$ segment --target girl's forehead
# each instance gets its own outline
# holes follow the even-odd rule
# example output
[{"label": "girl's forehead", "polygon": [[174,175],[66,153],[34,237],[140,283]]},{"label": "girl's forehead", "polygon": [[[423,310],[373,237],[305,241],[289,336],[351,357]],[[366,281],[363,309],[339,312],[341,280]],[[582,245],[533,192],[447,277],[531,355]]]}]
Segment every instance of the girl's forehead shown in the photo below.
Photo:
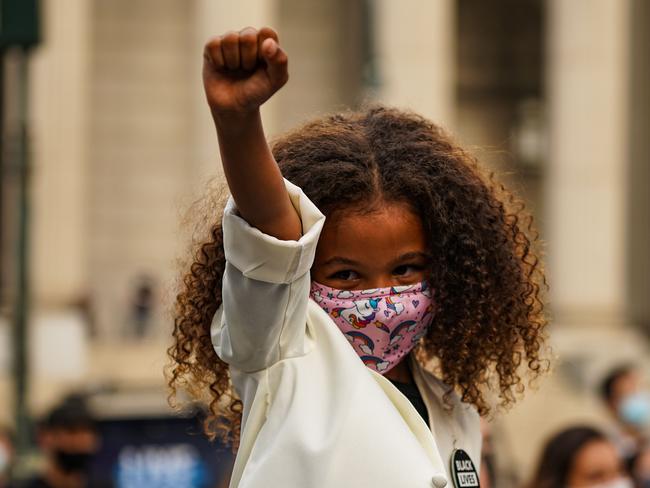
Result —
[{"label": "girl's forehead", "polygon": [[368,261],[390,259],[410,252],[426,252],[427,241],[421,220],[408,205],[400,203],[385,203],[370,212],[339,212],[331,219],[327,219],[320,237],[316,257],[317,262],[324,262],[332,256],[338,256],[351,259]]}]

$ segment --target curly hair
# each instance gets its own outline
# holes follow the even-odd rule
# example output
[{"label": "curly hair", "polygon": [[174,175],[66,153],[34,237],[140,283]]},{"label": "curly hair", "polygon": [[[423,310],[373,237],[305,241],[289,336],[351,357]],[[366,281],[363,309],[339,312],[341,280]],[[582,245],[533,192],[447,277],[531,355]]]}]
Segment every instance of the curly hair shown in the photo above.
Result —
[{"label": "curly hair", "polygon": [[[488,414],[493,406],[490,395],[496,394],[502,407],[513,403],[524,388],[524,375],[535,378],[547,368],[544,353],[546,319],[542,297],[545,285],[543,268],[534,247],[537,236],[522,203],[502,185],[480,169],[477,161],[448,137],[439,126],[413,113],[374,105],[366,109],[330,115],[308,123],[271,143],[272,151],[284,177],[298,186],[327,217],[338,211],[363,211],[371,201],[406,202],[422,220],[433,261],[429,281],[435,285],[438,310],[417,350],[416,359],[436,372],[442,381],[459,393],[462,401],[474,405],[481,415]],[[242,406],[230,383],[228,365],[218,358],[210,341],[210,323],[221,302],[221,286],[225,263],[222,230],[217,214],[208,237],[196,247],[191,264],[185,269],[175,307],[174,344],[167,350],[172,360],[168,378],[173,398],[180,386],[199,396],[208,393],[211,416],[207,429],[209,434],[238,443]]]}]

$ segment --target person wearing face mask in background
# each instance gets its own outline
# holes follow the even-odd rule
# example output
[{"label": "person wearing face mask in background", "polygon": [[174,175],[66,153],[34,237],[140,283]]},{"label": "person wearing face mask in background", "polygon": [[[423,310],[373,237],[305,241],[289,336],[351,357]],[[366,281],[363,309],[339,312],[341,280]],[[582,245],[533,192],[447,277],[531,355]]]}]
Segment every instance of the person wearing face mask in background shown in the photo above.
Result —
[{"label": "person wearing face mask in background", "polygon": [[575,426],[562,431],[557,434],[548,441],[543,449],[533,480],[526,488],[633,488],[632,481],[626,476],[622,460],[619,455],[615,445],[600,431],[587,426]]},{"label": "person wearing face mask in background", "polygon": [[631,365],[624,365],[611,370],[601,382],[601,395],[606,407],[609,412],[614,424],[612,430],[611,435],[623,459],[627,462],[637,454],[641,446],[645,444],[648,439],[650,424],[650,393],[643,388],[641,375],[638,369]]},{"label": "person wearing face mask in background", "polygon": [[45,456],[45,463],[43,471],[38,475],[29,479],[15,484],[17,488],[110,488],[110,483],[91,480],[89,474],[93,457],[99,446],[99,438],[94,419],[82,399],[72,398],[67,400],[49,412],[39,426],[38,431],[38,443]]},{"label": "person wearing face mask in background", "polygon": [[628,470],[634,480],[635,488],[650,488],[650,441],[642,446],[634,457],[629,460],[628,466]]}]

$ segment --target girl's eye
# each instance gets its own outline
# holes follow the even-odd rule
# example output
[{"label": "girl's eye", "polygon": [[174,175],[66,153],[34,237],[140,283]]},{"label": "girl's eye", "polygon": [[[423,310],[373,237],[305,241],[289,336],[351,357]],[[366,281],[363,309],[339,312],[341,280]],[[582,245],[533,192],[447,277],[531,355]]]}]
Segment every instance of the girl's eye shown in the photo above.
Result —
[{"label": "girl's eye", "polygon": [[418,265],[411,264],[407,265],[401,265],[397,267],[393,270],[393,274],[397,276],[403,276],[422,271],[425,267]]},{"label": "girl's eye", "polygon": [[344,281],[348,281],[358,279],[359,275],[355,272],[351,270],[342,270],[335,273],[330,276],[331,279],[336,279]]}]

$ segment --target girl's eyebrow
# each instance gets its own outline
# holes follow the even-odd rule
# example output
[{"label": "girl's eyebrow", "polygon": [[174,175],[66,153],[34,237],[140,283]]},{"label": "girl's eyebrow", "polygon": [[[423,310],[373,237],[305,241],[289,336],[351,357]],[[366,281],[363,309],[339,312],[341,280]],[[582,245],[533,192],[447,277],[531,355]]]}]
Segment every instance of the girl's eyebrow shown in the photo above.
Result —
[{"label": "girl's eyebrow", "polygon": [[[413,252],[409,252],[401,255],[392,261],[392,263],[396,263],[405,261],[413,259],[421,259],[430,260],[431,256],[427,253],[419,251],[415,251]],[[339,264],[348,265],[359,265],[359,262],[351,259],[339,256],[335,256],[322,263],[322,266],[335,265]]]},{"label": "girl's eyebrow", "polygon": [[395,263],[401,262],[413,259],[423,259],[427,261],[431,259],[431,255],[425,252],[417,251],[409,252],[401,255],[392,261]]},{"label": "girl's eyebrow", "polygon": [[359,263],[358,262],[348,258],[338,256],[334,256],[326,261],[322,264],[324,266],[336,264],[354,265],[358,265]]}]

